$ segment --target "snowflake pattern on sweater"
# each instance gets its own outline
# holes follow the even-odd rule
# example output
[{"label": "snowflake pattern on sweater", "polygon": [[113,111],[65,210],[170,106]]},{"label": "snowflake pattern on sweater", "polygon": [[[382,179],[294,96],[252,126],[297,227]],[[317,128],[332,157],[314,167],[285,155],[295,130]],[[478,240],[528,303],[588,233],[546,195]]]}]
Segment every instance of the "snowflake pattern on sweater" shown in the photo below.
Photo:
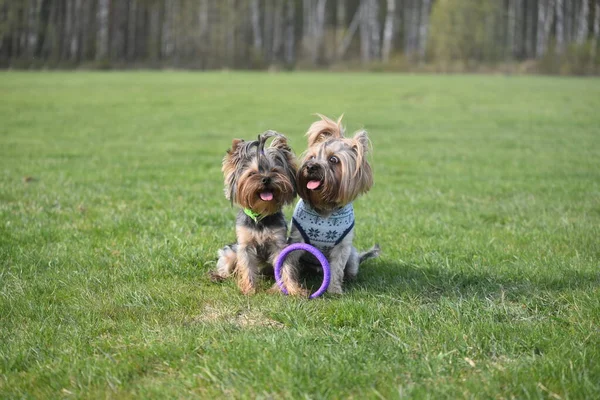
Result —
[{"label": "snowflake pattern on sweater", "polygon": [[352,229],[354,225],[354,212],[352,204],[348,204],[325,219],[301,200],[297,204],[291,221],[301,234],[305,242],[316,247],[324,253],[328,253],[335,245],[339,244]]}]

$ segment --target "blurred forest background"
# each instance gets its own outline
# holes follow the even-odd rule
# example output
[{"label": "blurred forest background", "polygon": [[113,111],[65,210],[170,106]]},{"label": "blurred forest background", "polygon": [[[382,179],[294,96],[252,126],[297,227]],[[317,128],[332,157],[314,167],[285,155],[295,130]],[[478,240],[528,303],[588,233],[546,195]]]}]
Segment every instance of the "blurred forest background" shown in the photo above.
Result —
[{"label": "blurred forest background", "polygon": [[215,69],[350,69],[441,72],[496,71],[523,73],[600,74],[600,0],[0,0],[0,68],[160,68]]}]

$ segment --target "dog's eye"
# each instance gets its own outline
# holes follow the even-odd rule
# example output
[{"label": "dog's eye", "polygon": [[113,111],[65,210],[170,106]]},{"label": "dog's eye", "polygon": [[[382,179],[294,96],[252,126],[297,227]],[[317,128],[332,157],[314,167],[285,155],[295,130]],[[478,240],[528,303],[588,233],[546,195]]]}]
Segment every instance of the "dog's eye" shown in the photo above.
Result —
[{"label": "dog's eye", "polygon": [[335,156],[331,156],[329,159],[329,162],[333,164],[335,164],[339,163],[339,159]]},{"label": "dog's eye", "polygon": [[309,160],[314,160],[316,158],[313,154],[313,156],[311,156],[310,155]]}]

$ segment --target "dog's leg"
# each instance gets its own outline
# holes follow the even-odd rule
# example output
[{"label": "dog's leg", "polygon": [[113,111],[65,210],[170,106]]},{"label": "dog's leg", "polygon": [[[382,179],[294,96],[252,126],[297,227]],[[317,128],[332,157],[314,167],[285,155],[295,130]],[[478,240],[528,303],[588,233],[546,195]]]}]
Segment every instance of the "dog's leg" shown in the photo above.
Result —
[{"label": "dog's leg", "polygon": [[366,251],[359,253],[357,249],[354,247],[351,248],[351,253],[345,268],[345,277],[349,279],[353,279],[357,276],[359,269],[359,265],[366,260],[378,257],[380,253],[380,248],[378,244],[375,244],[372,248]]},{"label": "dog's leg", "polygon": [[[283,263],[281,270],[281,276],[284,286],[290,295],[308,296],[308,291],[299,284],[299,259],[303,252],[301,251],[294,251],[289,253]],[[280,289],[276,283],[271,289],[272,292],[280,291]],[[279,254],[279,253],[273,255],[271,262],[273,265]]]},{"label": "dog's leg", "polygon": [[342,287],[345,270],[351,256],[353,247],[352,243],[354,235],[354,229],[352,229],[344,238],[340,243],[334,246],[329,255],[329,259],[331,272],[331,279],[328,292],[339,294],[343,293]]},{"label": "dog's leg", "polygon": [[238,286],[243,294],[255,294],[256,283],[258,274],[258,258],[253,248],[245,246],[239,246],[237,254],[237,267],[236,269]]},{"label": "dog's leg", "polygon": [[356,248],[352,246],[348,260],[345,266],[345,277],[348,279],[353,279],[357,276],[359,269],[359,265],[360,261],[359,254]]},{"label": "dog's leg", "polygon": [[331,277],[330,284],[327,291],[330,293],[339,294],[343,293],[342,287],[344,275],[344,270],[351,253],[351,246],[345,245],[344,247],[341,243],[333,248],[330,254],[330,263]]},{"label": "dog's leg", "polygon": [[[284,262],[281,270],[281,274],[284,285],[290,295],[308,296],[309,293],[307,289],[302,288],[299,282],[300,259],[304,251],[294,251],[289,253]],[[301,235],[294,225],[292,225],[290,235],[289,244],[293,243],[304,242]],[[274,252],[271,262],[274,266],[275,261],[283,249],[287,245],[282,243],[280,248],[278,248],[276,254]],[[281,290],[276,282],[268,292],[275,293],[280,292]]]},{"label": "dog's leg", "polygon": [[235,270],[237,261],[237,244],[232,245],[228,245],[219,250],[218,253],[217,270],[211,274],[214,280],[221,279],[227,278],[233,274]]}]

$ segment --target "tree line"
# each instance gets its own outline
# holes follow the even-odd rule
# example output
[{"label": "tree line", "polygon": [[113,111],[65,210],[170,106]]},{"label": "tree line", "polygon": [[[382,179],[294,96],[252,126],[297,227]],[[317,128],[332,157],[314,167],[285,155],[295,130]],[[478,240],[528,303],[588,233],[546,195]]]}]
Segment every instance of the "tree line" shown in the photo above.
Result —
[{"label": "tree line", "polygon": [[600,0],[0,0],[0,66],[18,68],[59,67],[121,68],[132,67],[164,67],[209,69],[222,68],[257,69],[273,67],[290,68],[314,68],[343,65],[359,68],[382,66],[390,69],[432,65],[439,69],[455,66],[494,65],[532,60],[539,65],[574,73],[599,72]]}]

